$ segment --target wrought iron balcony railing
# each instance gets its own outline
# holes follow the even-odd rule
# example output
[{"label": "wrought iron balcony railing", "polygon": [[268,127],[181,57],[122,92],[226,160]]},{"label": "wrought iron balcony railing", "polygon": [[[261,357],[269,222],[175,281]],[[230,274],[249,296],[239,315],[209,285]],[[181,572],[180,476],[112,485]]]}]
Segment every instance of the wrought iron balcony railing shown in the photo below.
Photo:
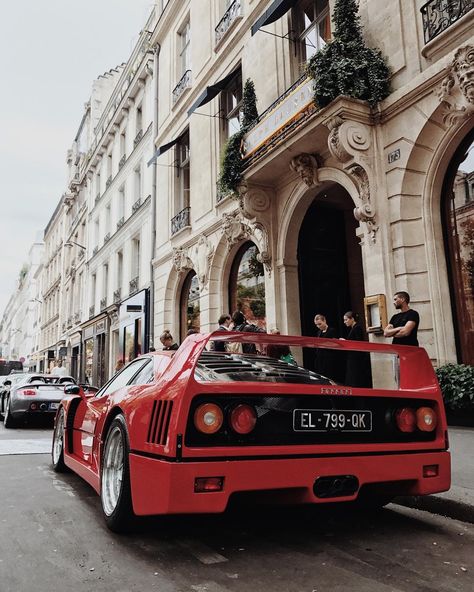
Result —
[{"label": "wrought iron balcony railing", "polygon": [[185,228],[190,226],[190,207],[188,206],[182,210],[175,216],[171,219],[171,235],[173,235]]},{"label": "wrought iron balcony railing", "polygon": [[231,193],[222,189],[219,184],[217,184],[216,197],[216,203],[219,203],[232,195]]},{"label": "wrought iron balcony railing", "polygon": [[139,143],[143,136],[143,129],[140,129],[137,133],[133,143],[134,147],[135,148]]},{"label": "wrought iron balcony railing", "polygon": [[113,294],[113,300],[114,304],[119,304],[121,301],[121,290],[120,288],[116,290],[115,290]]},{"label": "wrought iron balcony railing", "polygon": [[126,156],[127,155],[123,154],[119,161],[118,165],[118,169],[121,170],[121,169],[124,165],[126,161]]},{"label": "wrought iron balcony railing", "polygon": [[98,245],[96,245],[93,249],[92,254],[93,256],[96,255],[99,249]]},{"label": "wrought iron balcony railing", "polygon": [[474,0],[430,0],[422,6],[420,10],[422,17],[425,43],[429,42],[474,8]]},{"label": "wrought iron balcony railing", "polygon": [[109,231],[104,237],[104,244],[105,244],[109,241],[111,237],[111,233]]},{"label": "wrought iron balcony railing", "polygon": [[85,249],[80,249],[78,255],[78,259],[81,260],[84,258],[85,254]]},{"label": "wrought iron balcony railing", "polygon": [[101,312],[105,309],[107,305],[107,301],[106,297],[105,297],[100,300],[100,310]]},{"label": "wrought iron balcony railing", "polygon": [[186,89],[191,88],[191,70],[186,70],[182,77],[172,92],[172,98],[173,106],[177,102]]},{"label": "wrought iron balcony railing", "polygon": [[89,307],[89,318],[93,317],[95,313],[95,306],[93,305]]},{"label": "wrought iron balcony railing", "polygon": [[81,320],[81,315],[78,311],[74,316],[74,322],[75,324],[79,324]]},{"label": "wrought iron balcony railing", "polygon": [[111,174],[107,179],[106,182],[106,189],[111,185],[113,177],[112,176]]},{"label": "wrought iron balcony railing", "polygon": [[138,290],[139,281],[139,277],[138,276],[129,281],[129,294],[131,295],[137,292]]},{"label": "wrought iron balcony railing", "polygon": [[215,44],[216,46],[220,44],[222,40],[235,22],[242,17],[242,5],[241,0],[234,0],[230,5],[222,18],[219,22],[215,29]]},{"label": "wrought iron balcony railing", "polygon": [[139,199],[136,200],[132,206],[132,213],[135,213],[140,207],[142,202],[140,197]]},{"label": "wrought iron balcony railing", "polygon": [[101,197],[101,196],[100,192],[98,192],[95,198],[95,204],[96,204],[100,201]]},{"label": "wrought iron balcony railing", "polygon": [[125,223],[125,219],[123,215],[117,222],[117,230]]}]

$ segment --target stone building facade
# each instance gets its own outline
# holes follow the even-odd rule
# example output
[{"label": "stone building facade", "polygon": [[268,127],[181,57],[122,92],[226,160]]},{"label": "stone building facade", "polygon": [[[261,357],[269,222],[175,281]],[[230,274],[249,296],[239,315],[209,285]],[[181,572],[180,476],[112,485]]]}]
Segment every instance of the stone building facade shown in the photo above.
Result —
[{"label": "stone building facade", "polygon": [[[314,334],[313,316],[324,312],[332,325],[343,331],[342,316],[350,308],[364,316],[375,310],[382,315],[378,323],[367,317],[370,339],[383,341],[379,327],[392,315],[392,294],[398,290],[408,290],[421,317],[419,339],[436,365],[455,360],[474,364],[472,283],[469,279],[469,237],[463,236],[452,195],[455,169],[469,176],[473,169],[472,153],[464,158],[473,141],[474,77],[474,11],[471,3],[459,3],[458,13],[446,15],[446,3],[413,1],[382,4],[375,0],[360,0],[359,7],[366,42],[381,49],[392,71],[391,94],[373,110],[364,102],[341,96],[324,109],[315,109],[304,73],[304,61],[331,37],[329,18],[335,3],[322,0],[271,1],[267,0],[211,0],[203,12],[200,0],[167,3],[150,38],[158,53],[158,116],[155,136],[157,179],[157,243],[154,264],[155,300],[155,334],[166,328],[182,339],[189,328],[213,329],[220,314],[240,305],[258,322],[291,334]],[[221,196],[216,187],[224,141],[235,124],[244,81],[249,77],[255,83],[260,120],[244,139],[246,170],[238,196]],[[471,197],[463,205],[463,217],[472,221]]]}]

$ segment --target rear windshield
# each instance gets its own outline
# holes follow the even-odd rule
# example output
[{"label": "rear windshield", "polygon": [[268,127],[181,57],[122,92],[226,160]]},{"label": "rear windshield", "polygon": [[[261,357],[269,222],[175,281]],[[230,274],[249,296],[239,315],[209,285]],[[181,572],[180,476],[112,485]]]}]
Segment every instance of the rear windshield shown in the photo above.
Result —
[{"label": "rear windshield", "polygon": [[[227,343],[214,341],[200,356],[195,371],[195,379],[201,382],[260,382],[302,384],[341,385],[352,387],[397,390],[399,386],[399,360],[397,355],[390,353],[355,351],[310,347],[296,347],[283,344],[269,344]],[[213,348],[224,349],[218,352]]]}]

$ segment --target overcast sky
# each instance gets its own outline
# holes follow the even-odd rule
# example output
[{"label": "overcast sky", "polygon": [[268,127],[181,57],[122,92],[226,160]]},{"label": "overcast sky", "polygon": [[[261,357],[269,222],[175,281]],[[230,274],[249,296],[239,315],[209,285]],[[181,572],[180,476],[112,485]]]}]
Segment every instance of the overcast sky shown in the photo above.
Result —
[{"label": "overcast sky", "polygon": [[84,104],[89,98],[92,81],[99,75],[127,59],[153,6],[153,0],[23,0],[17,2],[3,1],[0,25],[0,317],[15,287],[15,282],[23,263],[27,261],[28,251],[38,232],[42,232],[65,188],[66,176],[66,152],[71,145],[82,117]]}]

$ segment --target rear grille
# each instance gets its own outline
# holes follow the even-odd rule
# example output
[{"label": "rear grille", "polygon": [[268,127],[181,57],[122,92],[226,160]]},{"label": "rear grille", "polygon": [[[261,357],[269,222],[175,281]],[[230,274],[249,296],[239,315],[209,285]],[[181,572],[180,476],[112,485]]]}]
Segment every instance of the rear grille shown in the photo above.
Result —
[{"label": "rear grille", "polygon": [[173,405],[173,401],[169,400],[160,400],[158,401],[154,400],[148,432],[147,442],[165,446],[167,439],[169,426]]},{"label": "rear grille", "polygon": [[[417,407],[429,405],[435,406],[434,402],[414,398],[365,396],[290,395],[284,396],[264,396],[255,394],[250,396],[246,395],[235,395],[221,396],[199,395],[193,399],[188,417],[185,444],[190,447],[237,446],[258,446],[324,444],[398,443],[403,442],[426,442],[434,440],[436,436],[435,432],[422,432],[404,433],[397,429],[394,418],[394,411],[403,406]],[[344,432],[335,430],[312,432],[301,432],[293,430],[294,409],[319,409],[331,411],[344,410],[369,410],[372,414],[372,431]],[[220,405],[224,412],[224,425],[216,434],[204,435],[196,430],[193,419],[195,409],[203,402],[213,402]],[[258,418],[255,430],[246,436],[236,434],[229,426],[229,413],[239,403],[247,403],[255,407]]]}]

